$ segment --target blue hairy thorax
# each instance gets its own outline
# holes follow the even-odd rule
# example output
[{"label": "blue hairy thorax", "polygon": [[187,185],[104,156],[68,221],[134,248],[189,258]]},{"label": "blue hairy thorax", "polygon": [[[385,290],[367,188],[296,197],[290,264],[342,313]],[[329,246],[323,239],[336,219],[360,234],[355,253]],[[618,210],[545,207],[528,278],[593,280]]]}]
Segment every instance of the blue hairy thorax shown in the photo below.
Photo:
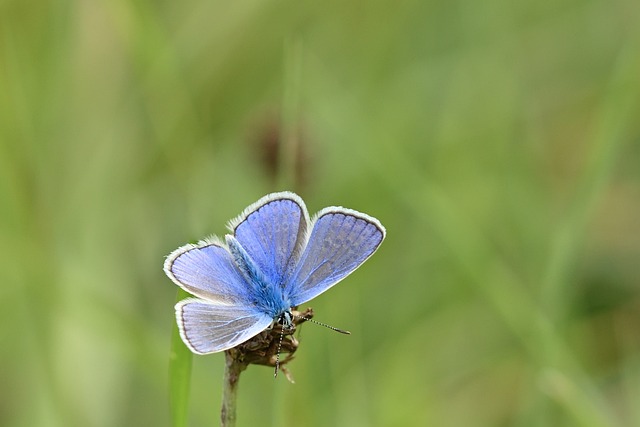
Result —
[{"label": "blue hairy thorax", "polygon": [[249,303],[253,304],[256,308],[268,315],[274,319],[279,317],[290,310],[291,305],[284,293],[284,287],[280,284],[281,278],[272,278],[265,275],[251,258],[247,252],[233,236],[227,235],[226,238],[229,249],[238,268],[247,282],[248,288],[246,297]]}]

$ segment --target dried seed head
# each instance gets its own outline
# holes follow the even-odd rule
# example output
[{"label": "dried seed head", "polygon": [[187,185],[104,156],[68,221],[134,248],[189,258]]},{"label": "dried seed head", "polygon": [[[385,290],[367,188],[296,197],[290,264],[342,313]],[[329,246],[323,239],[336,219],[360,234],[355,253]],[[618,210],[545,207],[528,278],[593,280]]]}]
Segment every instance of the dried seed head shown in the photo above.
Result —
[{"label": "dried seed head", "polygon": [[[262,332],[246,342],[226,351],[227,355],[233,359],[233,362],[243,366],[242,370],[251,364],[268,366],[275,368],[277,364],[288,379],[293,382],[287,369],[283,366],[292,360],[299,344],[298,340],[293,335],[296,330],[298,325],[312,318],[314,314],[312,308],[308,308],[301,312],[292,309],[292,321],[293,327],[289,328],[284,328],[281,324],[277,323],[271,328]],[[284,357],[279,357],[279,353],[287,355]]]}]

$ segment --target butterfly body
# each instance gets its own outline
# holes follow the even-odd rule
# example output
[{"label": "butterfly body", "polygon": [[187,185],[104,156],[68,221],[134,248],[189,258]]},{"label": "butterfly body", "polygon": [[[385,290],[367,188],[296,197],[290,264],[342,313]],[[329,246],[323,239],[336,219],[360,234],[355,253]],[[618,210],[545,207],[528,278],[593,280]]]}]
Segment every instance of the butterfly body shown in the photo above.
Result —
[{"label": "butterfly body", "polygon": [[247,282],[248,298],[256,309],[275,319],[291,308],[290,300],[284,293],[284,287],[280,277],[268,277],[256,266],[254,262],[233,236],[227,236],[227,244],[236,264],[238,266]]},{"label": "butterfly body", "polygon": [[216,237],[179,248],[168,256],[164,268],[166,274],[178,285],[195,296],[176,304],[176,317],[183,341],[194,353],[203,354],[226,350],[246,341],[276,322],[287,328],[292,325],[292,308],[306,302],[330,288],[353,271],[375,252],[385,236],[385,229],[376,219],[356,211],[340,207],[324,208],[311,220],[303,201],[294,193],[283,192],[267,195],[249,207],[228,225],[233,234],[226,235],[224,242]]}]

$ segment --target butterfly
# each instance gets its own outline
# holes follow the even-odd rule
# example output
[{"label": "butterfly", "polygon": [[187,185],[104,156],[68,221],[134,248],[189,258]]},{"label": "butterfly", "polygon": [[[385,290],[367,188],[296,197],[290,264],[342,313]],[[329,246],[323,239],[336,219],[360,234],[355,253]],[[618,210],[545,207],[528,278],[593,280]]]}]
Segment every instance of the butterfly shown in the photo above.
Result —
[{"label": "butterfly", "polygon": [[207,354],[227,350],[245,342],[276,323],[288,328],[292,327],[292,308],[304,303],[323,293],[355,270],[375,252],[385,238],[386,230],[377,219],[357,211],[341,207],[326,207],[311,218],[302,199],[292,192],[280,192],[267,195],[251,205],[227,225],[232,234],[227,234],[224,240],[214,236],[193,244],[182,246],[167,256],[163,270],[173,282],[193,296],[175,304],[176,318],[182,340],[194,354]]}]

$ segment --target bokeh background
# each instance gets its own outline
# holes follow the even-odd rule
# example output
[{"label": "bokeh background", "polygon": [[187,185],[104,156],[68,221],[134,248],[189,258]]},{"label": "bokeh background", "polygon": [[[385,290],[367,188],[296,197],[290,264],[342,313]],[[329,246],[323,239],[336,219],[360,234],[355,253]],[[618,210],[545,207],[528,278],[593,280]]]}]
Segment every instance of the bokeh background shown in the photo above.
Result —
[{"label": "bokeh background", "polygon": [[[342,205],[376,216],[389,233],[380,250],[356,273],[312,302],[317,319],[353,331],[349,338],[309,324],[303,328],[297,359],[289,366],[297,384],[273,378],[271,368],[251,367],[240,378],[238,426],[640,426],[640,5],[636,0],[426,1],[297,1],[5,0],[0,2],[0,426],[170,426],[168,367],[176,288],[162,273],[164,256],[182,244],[225,231],[225,223],[267,192],[289,188],[301,194],[312,213],[328,205]],[[188,418],[192,427],[218,425],[224,356],[194,357]]]}]

